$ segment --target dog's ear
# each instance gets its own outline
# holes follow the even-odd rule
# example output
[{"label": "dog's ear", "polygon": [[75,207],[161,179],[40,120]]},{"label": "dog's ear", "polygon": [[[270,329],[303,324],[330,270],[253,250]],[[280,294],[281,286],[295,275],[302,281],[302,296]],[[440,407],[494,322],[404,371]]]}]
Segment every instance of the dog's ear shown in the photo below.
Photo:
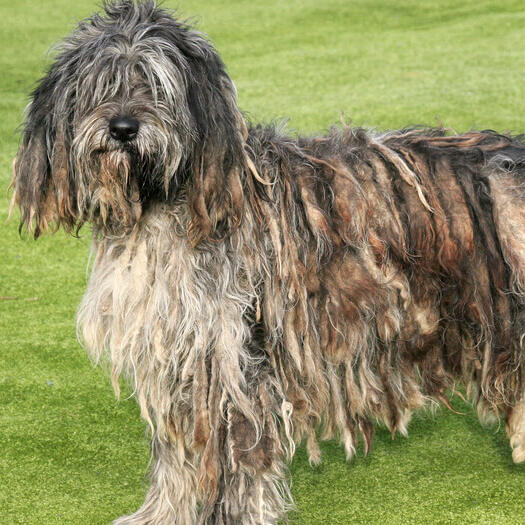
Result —
[{"label": "dog's ear", "polygon": [[27,116],[18,153],[13,162],[13,175],[12,186],[14,190],[12,201],[12,207],[17,203],[20,209],[20,231],[25,225],[35,238],[49,230],[55,232],[61,224],[67,232],[73,230],[77,217],[75,199],[68,167],[68,156],[70,139],[67,135],[67,115],[58,108],[68,105],[66,100],[55,100],[61,95],[57,92],[58,74],[53,66],[32,94],[32,99],[27,110]]},{"label": "dog's ear", "polygon": [[190,202],[192,217],[189,231],[192,242],[196,244],[205,239],[219,240],[232,233],[239,225],[242,219],[244,195],[243,188],[243,175],[246,171],[246,155],[245,144],[247,133],[245,121],[237,105],[237,93],[233,83],[225,71],[222,61],[207,42],[201,46],[206,48],[202,56],[192,57],[189,63],[192,70],[190,75],[191,83],[188,90],[188,103],[197,129],[197,139],[194,145],[190,191]]}]

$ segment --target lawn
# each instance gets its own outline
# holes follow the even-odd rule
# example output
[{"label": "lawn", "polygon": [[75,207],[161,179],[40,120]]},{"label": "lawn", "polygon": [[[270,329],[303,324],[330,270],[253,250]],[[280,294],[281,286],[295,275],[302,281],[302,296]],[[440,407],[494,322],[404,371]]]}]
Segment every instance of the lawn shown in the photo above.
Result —
[{"label": "lawn", "polygon": [[[28,94],[50,59],[48,48],[74,27],[75,21],[96,9],[96,2],[61,0],[1,0],[0,18],[0,268],[0,524],[102,524],[141,505],[146,486],[149,453],[143,425],[133,398],[116,401],[106,375],[91,365],[75,337],[74,314],[85,284],[90,231],[84,229],[79,240],[61,233],[34,241],[18,235],[16,217],[6,224],[8,202],[5,197],[18,140],[17,129]],[[165,2],[194,19],[199,28],[209,34],[221,53],[238,88],[241,106],[252,121],[289,119],[288,129],[318,134],[343,117],[357,125],[386,129],[413,124],[444,125],[459,131],[477,128],[524,132],[525,8],[521,1],[462,0],[411,1],[369,0],[313,0],[212,2],[181,0]],[[297,511],[290,516],[292,525],[400,524],[516,524],[525,522],[525,467],[513,465],[503,426],[482,429],[470,407],[457,399],[452,404],[463,416],[442,410],[417,416],[410,427],[410,438],[391,438],[387,432],[379,429],[373,451],[366,459],[361,452],[348,464],[340,447],[330,442],[323,446],[324,463],[311,469],[301,448],[291,466]]]}]

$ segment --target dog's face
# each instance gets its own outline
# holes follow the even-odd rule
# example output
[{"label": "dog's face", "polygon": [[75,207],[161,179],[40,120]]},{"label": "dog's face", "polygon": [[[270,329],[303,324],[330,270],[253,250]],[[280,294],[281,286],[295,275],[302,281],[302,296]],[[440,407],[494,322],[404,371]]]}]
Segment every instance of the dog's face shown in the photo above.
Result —
[{"label": "dog's face", "polygon": [[233,207],[230,184],[241,186],[235,160],[244,159],[245,125],[236,104],[236,91],[220,59],[206,39],[150,1],[138,3],[126,0],[107,4],[103,16],[95,15],[79,24],[76,30],[61,45],[55,61],[32,95],[20,148],[14,163],[15,200],[21,208],[21,220],[36,236],[54,226],[71,230],[87,221],[92,222],[97,230],[118,235],[130,230],[150,203],[186,195],[193,213],[197,241],[211,233],[221,221],[232,222],[226,211]]}]

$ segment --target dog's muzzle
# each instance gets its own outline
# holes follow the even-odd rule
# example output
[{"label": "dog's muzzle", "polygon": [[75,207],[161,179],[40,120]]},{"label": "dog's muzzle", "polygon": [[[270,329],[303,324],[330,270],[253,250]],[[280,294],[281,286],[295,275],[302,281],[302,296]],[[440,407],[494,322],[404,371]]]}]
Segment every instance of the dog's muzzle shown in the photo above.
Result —
[{"label": "dog's muzzle", "polygon": [[127,142],[131,140],[136,136],[139,129],[139,121],[133,117],[127,116],[118,116],[112,118],[109,123],[110,133],[112,138],[121,142]]}]

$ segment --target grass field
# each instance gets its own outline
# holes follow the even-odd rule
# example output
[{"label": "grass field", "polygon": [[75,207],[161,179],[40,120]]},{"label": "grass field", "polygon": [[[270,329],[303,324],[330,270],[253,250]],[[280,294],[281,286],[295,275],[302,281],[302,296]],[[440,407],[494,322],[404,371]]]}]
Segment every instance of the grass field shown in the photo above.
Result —
[{"label": "grass field", "polygon": [[[458,0],[417,1],[315,0],[209,2],[180,0],[177,6],[185,16],[195,15],[198,27],[209,34],[220,51],[239,90],[240,104],[253,121],[290,118],[289,128],[318,133],[344,116],[355,124],[383,129],[423,123],[434,125],[440,123],[460,131],[479,128],[525,132],[524,104],[525,46],[525,7],[521,1],[512,1]],[[34,241],[18,237],[16,218],[6,225],[7,199],[1,198],[0,207],[0,524],[105,524],[117,516],[137,508],[143,500],[149,452],[142,422],[132,398],[117,403],[105,374],[91,366],[75,338],[74,315],[85,284],[89,233],[86,229],[78,240],[61,233]],[[525,468],[513,465],[502,427],[482,429],[471,409],[457,399],[453,405],[465,415],[457,415],[444,410],[415,417],[408,440],[379,430],[371,455],[346,464],[342,450],[332,442],[323,446],[324,464],[312,470],[301,448],[291,467],[297,510],[292,516],[292,525],[401,524],[516,524],[525,523]],[[93,12],[96,2],[61,0],[0,0],[0,194],[5,195],[18,138],[16,131],[28,93],[49,60],[46,50],[73,27],[76,20]]]}]

